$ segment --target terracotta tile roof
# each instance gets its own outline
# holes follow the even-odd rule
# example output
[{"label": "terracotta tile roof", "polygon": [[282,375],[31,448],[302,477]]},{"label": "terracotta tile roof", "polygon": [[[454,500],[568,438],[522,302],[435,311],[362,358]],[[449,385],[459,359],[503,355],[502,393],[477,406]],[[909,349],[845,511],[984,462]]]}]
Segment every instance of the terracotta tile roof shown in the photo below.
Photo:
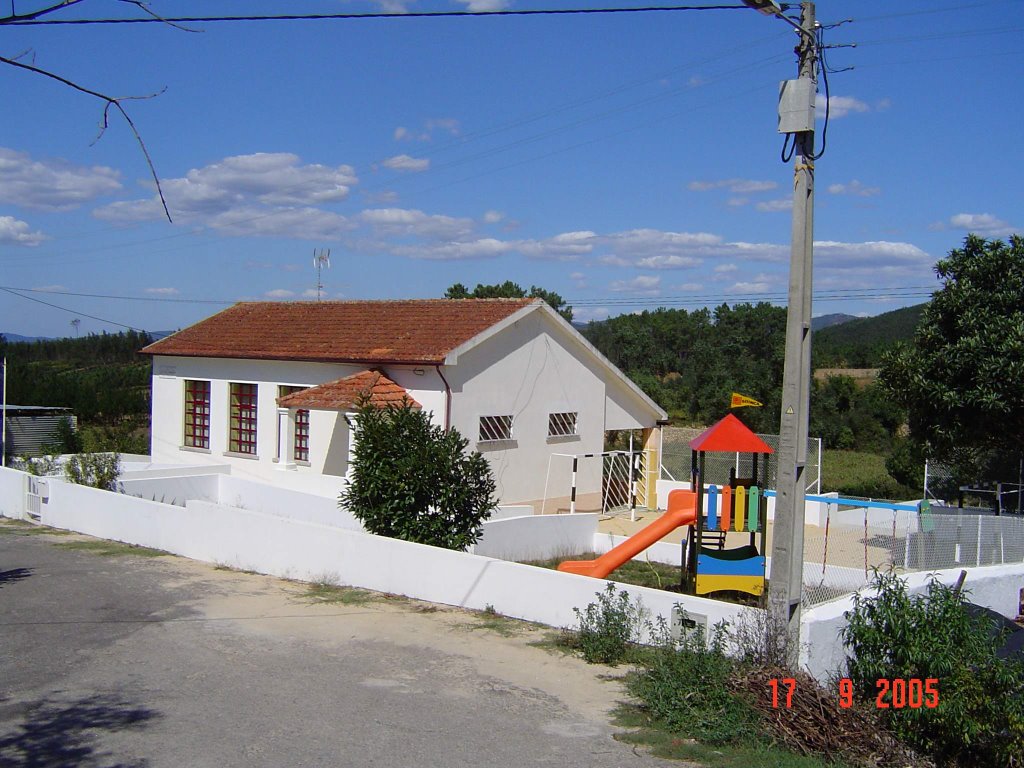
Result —
[{"label": "terracotta tile roof", "polygon": [[449,352],[499,322],[539,300],[535,299],[435,299],[431,300],[301,302],[248,302],[240,303],[144,348],[143,354],[198,357],[378,363],[441,363]]},{"label": "terracotta tile roof", "polygon": [[368,370],[335,381],[315,386],[278,398],[277,403],[281,407],[329,410],[352,410],[363,395],[368,395],[370,404],[376,407],[399,406],[407,398],[415,409],[420,409],[421,405],[409,395],[408,391],[391,380],[380,371]]}]

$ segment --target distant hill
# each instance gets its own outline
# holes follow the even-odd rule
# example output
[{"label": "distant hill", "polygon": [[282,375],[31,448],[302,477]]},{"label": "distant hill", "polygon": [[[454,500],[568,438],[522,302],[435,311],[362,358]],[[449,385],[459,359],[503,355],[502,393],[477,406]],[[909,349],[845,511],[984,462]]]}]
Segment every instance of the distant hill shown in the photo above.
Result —
[{"label": "distant hill", "polygon": [[926,304],[920,304],[884,313],[873,317],[857,318],[815,331],[812,344],[815,367],[840,367],[871,368],[878,367],[882,354],[896,342],[911,341]]},{"label": "distant hill", "polygon": [[812,318],[812,331],[818,331],[830,327],[859,319],[857,316],[841,313],[834,313]]},{"label": "distant hill", "polygon": [[42,340],[51,340],[50,337],[26,336],[12,333],[0,332],[0,336],[2,336],[9,342],[32,342]]}]

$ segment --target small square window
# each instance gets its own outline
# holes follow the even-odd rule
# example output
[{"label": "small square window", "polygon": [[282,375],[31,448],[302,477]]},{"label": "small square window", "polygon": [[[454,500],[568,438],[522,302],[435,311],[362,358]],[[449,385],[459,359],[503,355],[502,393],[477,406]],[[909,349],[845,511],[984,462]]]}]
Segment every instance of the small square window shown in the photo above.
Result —
[{"label": "small square window", "polygon": [[578,422],[577,418],[578,412],[549,413],[548,428],[548,437],[561,437],[574,436],[578,434],[577,430]]},{"label": "small square window", "polygon": [[513,439],[512,429],[513,419],[513,415],[504,415],[500,416],[484,416],[480,417],[478,442],[499,441],[508,441]]}]

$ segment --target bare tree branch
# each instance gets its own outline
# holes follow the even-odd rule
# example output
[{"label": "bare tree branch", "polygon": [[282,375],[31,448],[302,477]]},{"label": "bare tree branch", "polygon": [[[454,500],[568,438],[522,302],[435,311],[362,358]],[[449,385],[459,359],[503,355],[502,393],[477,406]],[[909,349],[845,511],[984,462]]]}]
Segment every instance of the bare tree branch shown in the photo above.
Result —
[{"label": "bare tree branch", "polygon": [[122,2],[136,6],[153,18],[181,31],[196,33],[202,33],[204,30],[193,29],[170,21],[159,15],[152,10],[147,3],[145,3],[140,0],[119,0]]},{"label": "bare tree branch", "polygon": [[[141,149],[154,181],[166,218],[173,223],[158,175],[147,148],[136,126],[121,103],[125,100],[145,99],[152,98],[163,92],[144,96],[112,97],[80,85],[66,78],[35,66],[23,63],[11,58],[0,56],[0,63],[5,63],[11,66],[35,73],[54,80],[82,93],[95,97],[105,102],[100,132],[96,140],[100,138],[108,125],[108,116],[111,106],[119,112],[128,125]],[[69,4],[80,0],[69,0],[64,4]]]},{"label": "bare tree branch", "polygon": [[82,0],[62,0],[62,1],[36,11],[20,15],[12,12],[10,16],[0,17],[0,24],[4,24],[21,21],[33,20],[78,3],[82,2]]}]

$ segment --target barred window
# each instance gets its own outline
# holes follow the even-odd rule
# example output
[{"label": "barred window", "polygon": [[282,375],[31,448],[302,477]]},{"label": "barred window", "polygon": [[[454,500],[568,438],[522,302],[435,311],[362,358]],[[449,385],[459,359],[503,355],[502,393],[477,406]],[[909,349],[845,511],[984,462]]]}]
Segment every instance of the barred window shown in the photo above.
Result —
[{"label": "barred window", "polygon": [[480,417],[478,442],[497,441],[507,441],[513,439],[512,427],[513,423],[513,415],[502,415],[500,416],[484,416]]},{"label": "barred window", "polygon": [[549,413],[548,428],[548,437],[559,437],[574,436],[578,434],[577,429],[577,412]]},{"label": "barred window", "polygon": [[[309,462],[309,409],[298,409],[295,416],[295,426],[293,438],[294,444],[294,459],[298,461]],[[278,398],[306,389],[306,386],[278,385]]]},{"label": "barred window", "polygon": [[208,449],[210,432],[210,381],[185,380],[185,389],[184,442],[185,446]]},{"label": "barred window", "polygon": [[309,440],[310,412],[306,409],[301,409],[296,412],[295,423],[294,446],[294,457],[296,461],[309,462]]},{"label": "barred window", "polygon": [[257,421],[257,384],[230,383],[230,393],[229,450],[233,452],[254,455],[256,454]]}]

